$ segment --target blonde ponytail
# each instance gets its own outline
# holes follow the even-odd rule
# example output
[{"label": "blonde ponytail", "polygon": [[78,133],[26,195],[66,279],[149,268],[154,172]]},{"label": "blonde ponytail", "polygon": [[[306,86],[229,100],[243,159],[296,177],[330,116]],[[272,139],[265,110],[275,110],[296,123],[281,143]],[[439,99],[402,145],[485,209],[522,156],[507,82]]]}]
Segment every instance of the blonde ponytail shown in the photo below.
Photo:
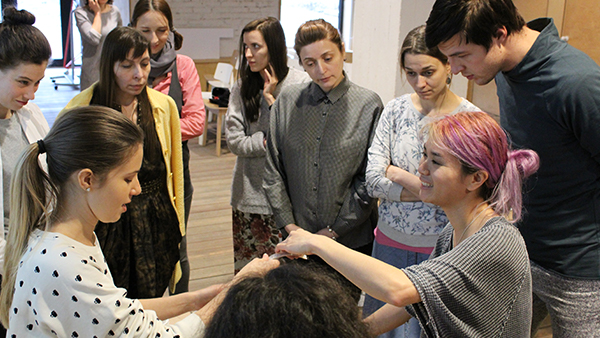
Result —
[{"label": "blonde ponytail", "polygon": [[26,249],[30,235],[35,229],[44,229],[48,218],[48,200],[52,200],[49,196],[56,195],[54,190],[49,183],[47,175],[39,165],[39,146],[37,142],[29,145],[21,156],[15,169],[11,184],[10,195],[11,215],[9,223],[9,229],[5,253],[4,272],[0,296],[0,320],[7,329],[9,322],[9,312],[13,297],[16,276],[20,261]]}]

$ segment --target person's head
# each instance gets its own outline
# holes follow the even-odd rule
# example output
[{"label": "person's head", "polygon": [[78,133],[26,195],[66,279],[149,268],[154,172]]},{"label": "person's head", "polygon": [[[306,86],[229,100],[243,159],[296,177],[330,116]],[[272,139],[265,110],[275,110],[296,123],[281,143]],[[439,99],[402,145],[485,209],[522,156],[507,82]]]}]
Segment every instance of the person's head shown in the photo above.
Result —
[{"label": "person's head", "polygon": [[[98,4],[102,6],[103,5],[108,4],[112,4],[114,0],[97,0]],[[89,6],[91,0],[83,0],[83,5],[85,6]]]},{"label": "person's head", "polygon": [[423,158],[419,167],[422,182],[420,196],[423,201],[438,204],[443,208],[461,203],[465,196],[470,195],[476,200],[489,203],[492,209],[501,215],[510,218],[512,213],[512,220],[517,221],[521,218],[522,196],[522,183],[524,179],[536,172],[539,166],[539,157],[533,150],[511,150],[506,134],[496,121],[484,112],[463,112],[453,115],[448,115],[427,125],[427,139]]},{"label": "person's head", "polygon": [[250,21],[241,31],[239,43],[239,51],[240,67],[238,75],[241,80],[241,94],[243,101],[245,114],[250,122],[258,120],[260,105],[260,91],[264,86],[264,80],[260,73],[263,69],[271,72],[270,67],[272,67],[275,75],[280,83],[286,77],[288,73],[286,44],[284,32],[280,22],[275,18],[271,17],[267,17]]},{"label": "person's head", "polygon": [[434,5],[427,21],[426,30],[426,41],[428,47],[438,47],[449,59],[454,74],[461,72],[464,76],[481,85],[489,83],[499,71],[505,70],[504,59],[500,46],[505,43],[508,37],[521,31],[525,25],[525,21],[518,12],[511,0],[437,0]]},{"label": "person's head", "polygon": [[142,32],[142,33],[150,42],[152,56],[162,51],[172,31],[174,40],[174,47],[177,51],[181,48],[183,40],[183,36],[174,29],[173,18],[169,4],[164,0],[139,0],[136,4],[134,8],[131,21],[131,25]]},{"label": "person's head", "polygon": [[[102,221],[111,222],[118,220],[132,196],[141,193],[136,174],[141,165],[143,134],[140,128],[122,114],[109,108],[98,106],[87,106],[68,111],[58,117],[50,131],[42,141],[29,145],[23,153],[16,166],[11,185],[11,208],[10,229],[7,240],[5,266],[0,309],[0,318],[5,326],[8,324],[8,308],[12,302],[13,288],[19,261],[26,248],[29,235],[36,229],[46,229],[48,225],[68,216],[64,201],[75,196],[86,200],[88,209],[76,212],[89,212]],[[39,154],[45,152],[47,166],[47,175],[39,163]]]},{"label": "person's head", "polygon": [[7,7],[3,12],[3,20],[0,24],[0,112],[3,116],[10,110],[17,111],[34,98],[40,82],[43,77],[48,61],[51,56],[51,49],[49,43],[41,31],[32,25],[35,21],[35,17],[30,13],[24,10],[18,10],[13,7]]},{"label": "person's head", "polygon": [[97,89],[94,93],[102,96],[106,99],[100,101],[103,105],[112,106],[115,102],[121,105],[120,98],[127,97],[136,96],[145,91],[148,77],[150,70],[150,55],[149,42],[140,32],[133,28],[129,27],[117,27],[108,34],[103,45],[99,68],[100,70],[100,76]]},{"label": "person's head", "polygon": [[331,24],[321,19],[304,22],[299,28],[296,34],[294,48],[299,58],[300,63],[311,78],[326,93],[337,86],[344,79],[343,70],[343,66],[345,55],[344,43],[343,43],[339,33]]},{"label": "person's head", "polygon": [[441,53],[437,47],[428,48],[425,43],[425,26],[423,25],[412,29],[407,35],[403,42],[400,52],[400,64],[405,73],[409,83],[419,97],[424,100],[434,100],[449,89],[445,86],[450,83],[451,79],[450,67],[447,58]]},{"label": "person's head", "polygon": [[346,287],[322,267],[313,264],[303,265],[293,262],[281,266],[268,272],[265,276],[259,277],[251,276],[241,280],[230,288],[206,329],[205,338],[248,338],[343,337],[369,337],[368,328],[359,318],[359,309]]}]

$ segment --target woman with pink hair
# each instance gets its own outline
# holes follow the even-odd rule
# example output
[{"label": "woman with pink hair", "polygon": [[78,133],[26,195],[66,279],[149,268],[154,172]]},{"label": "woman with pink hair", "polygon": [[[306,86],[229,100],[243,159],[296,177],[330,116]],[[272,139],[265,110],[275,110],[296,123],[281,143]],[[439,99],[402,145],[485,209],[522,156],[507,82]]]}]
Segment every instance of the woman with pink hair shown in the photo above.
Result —
[{"label": "woman with pink hair", "polygon": [[400,269],[349,249],[325,237],[314,235],[302,230],[293,231],[285,241],[278,245],[277,250],[295,256],[310,254],[318,255],[368,294],[387,303],[384,307],[365,319],[374,335],[386,332],[416,316],[426,337],[520,337],[530,335],[531,305],[531,280],[529,260],[524,242],[517,228],[511,224],[517,222],[521,216],[523,179],[534,173],[540,165],[537,154],[530,150],[511,150],[505,133],[491,117],[482,112],[464,112],[446,116],[427,125],[425,131],[427,139],[419,170],[421,184],[419,196],[422,201],[440,205],[450,221],[443,230],[429,259],[419,264]]}]

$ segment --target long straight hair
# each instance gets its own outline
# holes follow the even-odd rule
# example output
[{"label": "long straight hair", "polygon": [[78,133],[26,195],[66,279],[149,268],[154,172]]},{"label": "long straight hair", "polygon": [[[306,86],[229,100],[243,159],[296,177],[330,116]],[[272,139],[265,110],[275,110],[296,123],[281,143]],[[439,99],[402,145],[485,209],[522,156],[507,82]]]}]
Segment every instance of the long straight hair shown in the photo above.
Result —
[{"label": "long straight hair", "polygon": [[48,174],[39,165],[40,144],[36,143],[29,145],[19,159],[11,183],[11,214],[5,254],[4,271],[0,296],[0,320],[6,328],[9,324],[9,312],[13,298],[16,277],[20,261],[26,250],[31,233],[37,229],[45,230],[65,212],[62,208],[73,172],[88,168],[101,180],[112,170],[125,162],[143,141],[143,131],[122,114],[109,108],[98,106],[87,106],[70,110],[58,117],[52,128],[43,140],[48,166]]},{"label": "long straight hair", "polygon": [[[129,27],[117,27],[108,34],[103,45],[99,68],[100,70],[100,77],[98,82],[93,91],[93,95],[90,104],[96,104],[112,108],[120,111],[120,107],[116,101],[117,94],[121,89],[118,87],[114,66],[118,62],[125,61],[132,50],[134,59],[140,57],[147,51],[150,56],[150,45],[148,41],[140,32],[133,28]],[[146,144],[153,149],[159,145],[157,140],[152,109],[147,92],[146,85],[137,97],[140,106],[141,126],[146,136]]]},{"label": "long straight hair", "polygon": [[286,45],[285,37],[283,29],[280,23],[276,18],[269,17],[254,20],[249,23],[243,28],[240,36],[239,47],[240,54],[239,58],[241,61],[238,76],[241,80],[241,86],[240,90],[246,119],[251,122],[257,121],[259,117],[261,95],[260,92],[264,85],[264,81],[259,72],[252,72],[248,64],[245,51],[245,46],[243,40],[244,34],[255,30],[261,33],[268,49],[269,61],[275,71],[275,75],[279,82],[283,81],[288,73]]},{"label": "long straight hair", "polygon": [[471,174],[484,169],[488,174],[488,179],[480,189],[481,197],[499,214],[514,222],[520,220],[522,213],[522,188],[523,180],[536,172],[539,167],[539,158],[536,152],[527,149],[517,150],[511,150],[508,142],[507,135],[494,119],[484,112],[462,112],[454,115],[448,115],[427,125],[429,140],[458,159],[462,166],[462,171],[466,174]]}]

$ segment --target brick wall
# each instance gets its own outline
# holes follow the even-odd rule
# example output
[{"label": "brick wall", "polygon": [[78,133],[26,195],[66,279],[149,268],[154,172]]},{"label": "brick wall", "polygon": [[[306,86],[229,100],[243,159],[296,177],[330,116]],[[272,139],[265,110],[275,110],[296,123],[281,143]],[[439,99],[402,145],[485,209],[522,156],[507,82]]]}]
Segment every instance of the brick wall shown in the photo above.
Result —
[{"label": "brick wall", "polygon": [[242,28],[249,22],[257,18],[268,16],[279,17],[280,5],[279,0],[214,0],[210,1],[204,0],[168,0],[173,12],[175,26],[182,28],[234,28],[234,37],[231,39],[221,39],[220,50],[220,57],[226,57],[231,56],[233,50],[238,48],[239,36]]}]

